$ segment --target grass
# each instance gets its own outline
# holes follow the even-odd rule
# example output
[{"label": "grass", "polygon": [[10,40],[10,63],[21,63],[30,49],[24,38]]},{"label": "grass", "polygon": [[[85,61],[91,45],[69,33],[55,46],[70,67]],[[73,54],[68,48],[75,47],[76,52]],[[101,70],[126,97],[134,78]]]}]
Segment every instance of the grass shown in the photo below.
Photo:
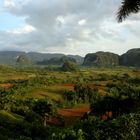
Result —
[{"label": "grass", "polygon": [[39,89],[35,90],[28,94],[26,97],[31,98],[46,98],[46,97],[54,100],[57,101],[63,100],[62,95],[55,92],[52,92],[45,89]]},{"label": "grass", "polygon": [[13,121],[11,122],[15,121],[13,122],[18,121],[22,121],[23,119],[23,117],[19,115],[13,113],[5,110],[0,110],[0,119],[8,121]]},{"label": "grass", "polygon": [[46,98],[46,97],[56,101],[60,101],[63,102],[63,94],[64,90],[70,90],[74,88],[72,87],[66,87],[62,85],[56,85],[52,86],[48,86],[44,88],[43,87],[37,88],[33,88],[29,90],[29,92],[24,95],[22,95],[18,94],[14,96],[15,98],[19,99],[32,98],[36,98],[40,99],[42,98]]},{"label": "grass", "polygon": [[[123,74],[127,74],[133,77],[139,77],[140,75],[140,71],[133,71],[133,69],[121,67],[107,68],[97,68],[94,67],[90,68],[81,68],[79,72],[71,73],[67,72],[47,71],[40,69],[30,70],[24,69],[16,71],[15,69],[11,69],[7,71],[4,71],[4,69],[0,70],[0,82],[3,81],[17,79],[28,79],[33,78],[37,76],[46,77],[46,82],[47,84],[47,80],[51,80],[53,84],[52,83],[49,87],[44,81],[44,84],[33,83],[29,88],[28,92],[24,95],[18,94],[11,95],[16,99],[20,99],[23,100],[27,98],[36,98],[40,99],[44,98],[48,98],[61,104],[62,102],[62,107],[60,104],[60,109],[65,108],[63,107],[74,109],[81,108],[87,108],[90,106],[89,103],[79,103],[75,105],[71,104],[64,99],[64,94],[63,94],[65,90],[74,90],[72,86],[65,86],[65,84],[73,84],[76,80],[76,82],[80,81],[81,83],[92,84],[90,85],[98,89],[100,94],[104,96],[105,94],[106,96],[106,84],[109,82],[114,83],[113,79],[108,79],[109,76],[110,78],[113,74],[114,75],[119,77],[125,75]],[[5,110],[0,110],[0,119],[1,119],[14,122],[23,120],[23,117]],[[75,121],[76,118],[68,118],[67,122],[70,122]],[[107,79],[104,80],[98,80],[98,78],[103,76]],[[55,78],[56,80],[58,82],[55,82]]]},{"label": "grass", "polygon": [[82,103],[84,104],[81,103],[79,104],[77,104],[72,107],[75,108],[87,108],[91,105],[88,103]]},{"label": "grass", "polygon": [[[105,74],[106,76],[115,75],[119,76],[127,73],[131,76],[140,76],[140,72],[136,72],[129,68],[123,67],[105,68],[98,68],[94,67],[88,68],[81,68],[79,72],[72,73],[68,72],[63,73],[65,72],[49,71],[45,71],[45,69],[22,69],[21,70],[19,69],[17,70],[13,68],[14,69],[5,70],[7,68],[0,69],[0,82],[3,81],[15,79],[23,79],[32,78],[36,76],[36,74],[38,75],[50,77],[56,77],[60,83],[57,85],[50,85],[52,86],[42,85],[45,87],[34,87],[34,86],[29,89],[28,93],[24,95],[16,95],[13,97],[22,99],[23,98],[43,98],[47,97],[57,101],[63,101],[63,94],[64,90],[73,90],[73,87],[71,86],[64,86],[63,84],[59,84],[64,82],[61,81],[65,80],[67,82],[64,84],[72,84],[72,81],[70,80],[75,80],[76,82],[76,78],[83,82],[83,83],[87,82],[90,84],[94,84],[105,85],[110,80],[102,81],[97,81],[96,78],[98,78],[99,74]],[[102,93],[102,87],[100,90],[101,90]],[[52,80],[54,79],[52,78],[51,78]],[[84,80],[87,79],[87,81]]]}]

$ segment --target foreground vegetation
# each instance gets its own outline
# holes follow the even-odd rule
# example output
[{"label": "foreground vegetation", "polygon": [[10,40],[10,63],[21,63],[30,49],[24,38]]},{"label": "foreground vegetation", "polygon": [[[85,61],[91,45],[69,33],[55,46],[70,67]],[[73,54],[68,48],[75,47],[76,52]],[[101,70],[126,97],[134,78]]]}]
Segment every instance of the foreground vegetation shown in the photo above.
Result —
[{"label": "foreground vegetation", "polygon": [[55,68],[39,68],[0,66],[0,139],[5,140],[27,140],[79,140],[119,140],[139,140],[140,138],[140,70],[135,68],[116,67],[106,68],[101,67],[99,68],[80,68],[75,71],[65,71]]}]

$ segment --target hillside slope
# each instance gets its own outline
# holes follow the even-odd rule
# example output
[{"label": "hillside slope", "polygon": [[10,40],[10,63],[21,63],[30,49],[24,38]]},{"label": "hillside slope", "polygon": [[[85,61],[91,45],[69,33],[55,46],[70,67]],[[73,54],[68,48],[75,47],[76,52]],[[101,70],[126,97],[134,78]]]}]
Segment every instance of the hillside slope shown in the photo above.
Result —
[{"label": "hillside slope", "polygon": [[129,66],[140,67],[140,48],[136,49],[132,49],[128,51],[124,54],[120,56],[120,60],[118,61],[120,61],[120,65],[125,66]]},{"label": "hillside slope", "polygon": [[86,55],[84,61],[83,65],[88,66],[110,66],[119,65],[119,56],[116,54],[108,52],[103,52],[99,51],[101,52],[91,53]]},{"label": "hillside slope", "polygon": [[0,51],[0,64],[6,64],[15,65],[17,61],[17,59],[20,55],[24,55],[25,56],[34,64],[36,64],[36,63],[44,60],[48,60],[54,58],[60,58],[66,56],[73,58],[80,64],[84,62],[83,61],[84,58],[78,55],[67,55],[56,53],[45,53],[31,52],[25,53],[27,52],[15,51]]}]

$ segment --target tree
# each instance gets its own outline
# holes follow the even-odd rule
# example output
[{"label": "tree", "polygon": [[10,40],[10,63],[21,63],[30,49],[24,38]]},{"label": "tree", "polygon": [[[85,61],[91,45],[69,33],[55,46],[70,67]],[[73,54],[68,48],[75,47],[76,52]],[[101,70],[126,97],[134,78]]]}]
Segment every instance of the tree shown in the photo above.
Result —
[{"label": "tree", "polygon": [[25,65],[30,64],[30,61],[26,55],[22,54],[20,55],[19,56],[16,61],[17,64],[21,65]]},{"label": "tree", "polygon": [[48,119],[49,119],[52,114],[53,116],[53,111],[54,113],[52,102],[51,104],[48,100],[44,99],[40,99],[42,100],[37,101],[34,107],[33,108],[34,112],[35,112],[41,116],[43,120],[44,126],[46,126],[47,120]]},{"label": "tree", "polygon": [[61,68],[62,71],[71,71],[69,72],[73,71],[77,71],[77,65],[74,63],[70,61],[65,61]]},{"label": "tree", "polygon": [[66,97],[67,101],[72,102],[70,103],[75,103],[76,101],[76,93],[74,91],[70,90],[65,90],[64,94]]},{"label": "tree", "polygon": [[122,4],[118,11],[117,16],[118,21],[121,22],[128,16],[132,13],[136,13],[139,12],[140,8],[140,0],[122,0]]}]

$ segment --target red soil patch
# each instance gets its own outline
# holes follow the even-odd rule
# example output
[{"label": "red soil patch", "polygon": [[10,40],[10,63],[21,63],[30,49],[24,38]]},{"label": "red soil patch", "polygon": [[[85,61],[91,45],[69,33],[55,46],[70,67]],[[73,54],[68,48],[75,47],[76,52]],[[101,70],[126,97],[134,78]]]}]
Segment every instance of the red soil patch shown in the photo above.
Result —
[{"label": "red soil patch", "polygon": [[85,108],[81,108],[67,109],[60,109],[58,110],[58,114],[64,117],[82,117],[84,114],[85,113],[89,111],[90,111],[89,107],[83,107]]},{"label": "red soil patch", "polygon": [[77,121],[81,119],[81,118],[86,112],[90,111],[89,107],[83,107],[85,108],[81,108],[67,109],[58,109],[57,111],[59,115],[63,117],[63,121],[59,118],[58,117],[54,117],[47,121],[48,124],[60,126],[64,127],[62,126],[66,125],[70,125],[73,124]]},{"label": "red soil patch", "polygon": [[8,88],[14,86],[14,84],[10,84],[8,83],[6,84],[0,84],[0,87]]},{"label": "red soil patch", "polygon": [[58,110],[58,114],[63,117],[66,125],[68,124],[69,125],[73,124],[77,121],[81,119],[81,118],[86,112],[90,111],[90,108],[88,107],[84,107],[82,108],[65,109],[60,109]]},{"label": "red soil patch", "polygon": [[[89,107],[82,107],[84,108],[80,108],[66,109],[58,109],[57,111],[59,115],[63,117],[65,124],[65,125],[69,125],[74,124],[82,118],[85,113],[91,111]],[[59,118],[55,117],[52,118],[48,121],[46,122],[49,124],[51,124],[59,126],[64,126],[64,122],[63,124],[62,122]],[[110,111],[108,112],[107,112],[99,117],[101,118],[101,119],[105,121],[111,118],[112,118],[113,113]]]},{"label": "red soil patch", "polygon": [[68,86],[73,87],[76,85],[74,84],[65,84],[62,86],[67,86],[70,87]]},{"label": "red soil patch", "polygon": [[109,119],[112,118],[113,114],[113,113],[114,112],[111,111],[107,112],[103,115],[101,117],[102,121],[103,119],[104,121]]}]

